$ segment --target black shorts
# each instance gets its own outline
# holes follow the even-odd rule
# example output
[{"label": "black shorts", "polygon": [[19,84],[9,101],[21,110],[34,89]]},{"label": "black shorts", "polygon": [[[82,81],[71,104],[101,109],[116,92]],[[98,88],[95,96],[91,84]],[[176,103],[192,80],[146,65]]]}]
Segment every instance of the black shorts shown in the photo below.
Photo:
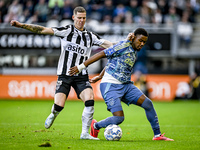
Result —
[{"label": "black shorts", "polygon": [[92,90],[92,87],[89,81],[89,79],[88,75],[78,76],[73,76],[59,75],[58,78],[56,86],[56,92],[54,93],[62,93],[66,94],[66,96],[67,98],[70,91],[72,85],[72,87],[73,87],[77,95],[78,99],[80,99],[80,97],[79,96],[82,91],[87,88],[91,88]]}]

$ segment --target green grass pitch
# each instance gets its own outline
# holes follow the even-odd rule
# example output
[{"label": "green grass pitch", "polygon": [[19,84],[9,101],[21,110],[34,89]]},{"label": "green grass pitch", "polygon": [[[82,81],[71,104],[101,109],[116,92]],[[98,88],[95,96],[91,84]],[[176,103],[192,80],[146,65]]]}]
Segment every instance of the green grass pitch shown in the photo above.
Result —
[{"label": "green grass pitch", "polygon": [[[152,141],[153,133],[149,123],[146,118],[144,110],[139,107],[134,105],[128,106],[123,104],[125,116],[125,121],[119,126],[122,128],[123,134],[120,141],[106,141],[103,134],[104,130],[102,128],[99,134],[100,141],[84,140],[80,140],[81,126],[81,116],[84,106],[81,101],[67,101],[64,109],[59,115],[50,129],[44,129],[44,123],[46,118],[49,114],[53,101],[40,100],[30,100],[26,101],[22,100],[0,100],[0,150],[56,150],[64,150],[68,149],[77,150],[196,150],[200,149],[200,102],[196,100],[167,102],[153,102],[158,115],[162,133],[165,132],[167,137],[173,138],[175,142],[167,141]],[[106,110],[106,106],[103,101],[95,101],[95,111],[94,118],[98,120],[111,116],[111,113]],[[48,142],[52,147],[39,147],[41,146],[45,146]]]}]

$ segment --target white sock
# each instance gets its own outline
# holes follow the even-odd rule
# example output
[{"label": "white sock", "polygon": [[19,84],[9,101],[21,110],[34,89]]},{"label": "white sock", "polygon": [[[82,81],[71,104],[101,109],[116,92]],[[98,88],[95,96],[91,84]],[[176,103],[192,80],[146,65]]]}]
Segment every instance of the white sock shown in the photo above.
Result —
[{"label": "white sock", "polygon": [[94,110],[94,106],[88,106],[90,107],[85,107],[82,114],[82,134],[87,133],[88,133],[88,131],[90,127],[93,117]]},{"label": "white sock", "polygon": [[160,137],[162,135],[160,134],[156,135],[153,137]]},{"label": "white sock", "polygon": [[96,123],[93,124],[94,129],[98,130],[97,129],[95,125]]}]

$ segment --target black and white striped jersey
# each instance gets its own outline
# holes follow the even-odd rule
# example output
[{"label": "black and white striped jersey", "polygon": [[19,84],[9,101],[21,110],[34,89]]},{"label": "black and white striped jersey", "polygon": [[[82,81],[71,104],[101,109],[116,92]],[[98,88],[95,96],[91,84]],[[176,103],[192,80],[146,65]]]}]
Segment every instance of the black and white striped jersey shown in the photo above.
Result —
[{"label": "black and white striped jersey", "polygon": [[[58,64],[57,73],[57,75],[69,75],[68,72],[71,67],[76,66],[82,63],[87,60],[90,56],[93,44],[98,46],[102,44],[103,44],[104,40],[102,39],[97,35],[85,29],[82,31],[76,29],[74,25],[68,25],[64,27],[51,28],[54,30],[54,35],[60,37],[61,43],[61,52]],[[85,69],[83,69],[81,73],[78,75],[84,75],[88,74],[87,68]]]}]

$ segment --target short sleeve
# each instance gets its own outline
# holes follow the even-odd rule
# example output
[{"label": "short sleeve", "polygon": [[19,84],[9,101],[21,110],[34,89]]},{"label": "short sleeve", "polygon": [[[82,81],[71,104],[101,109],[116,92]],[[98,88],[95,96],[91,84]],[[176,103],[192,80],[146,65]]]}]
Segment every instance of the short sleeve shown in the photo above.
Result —
[{"label": "short sleeve", "polygon": [[105,40],[101,38],[95,33],[93,33],[92,36],[93,41],[93,45],[99,46],[103,44]]},{"label": "short sleeve", "polygon": [[55,36],[64,37],[68,35],[70,31],[70,30],[68,26],[64,27],[54,27],[52,28],[54,32],[54,34]]},{"label": "short sleeve", "polygon": [[117,56],[121,54],[122,52],[126,50],[126,48],[130,46],[130,41],[126,40],[124,41],[122,41],[118,42],[116,45],[112,45],[114,46],[108,48],[104,50],[104,52],[107,58],[108,57],[113,56]]}]

